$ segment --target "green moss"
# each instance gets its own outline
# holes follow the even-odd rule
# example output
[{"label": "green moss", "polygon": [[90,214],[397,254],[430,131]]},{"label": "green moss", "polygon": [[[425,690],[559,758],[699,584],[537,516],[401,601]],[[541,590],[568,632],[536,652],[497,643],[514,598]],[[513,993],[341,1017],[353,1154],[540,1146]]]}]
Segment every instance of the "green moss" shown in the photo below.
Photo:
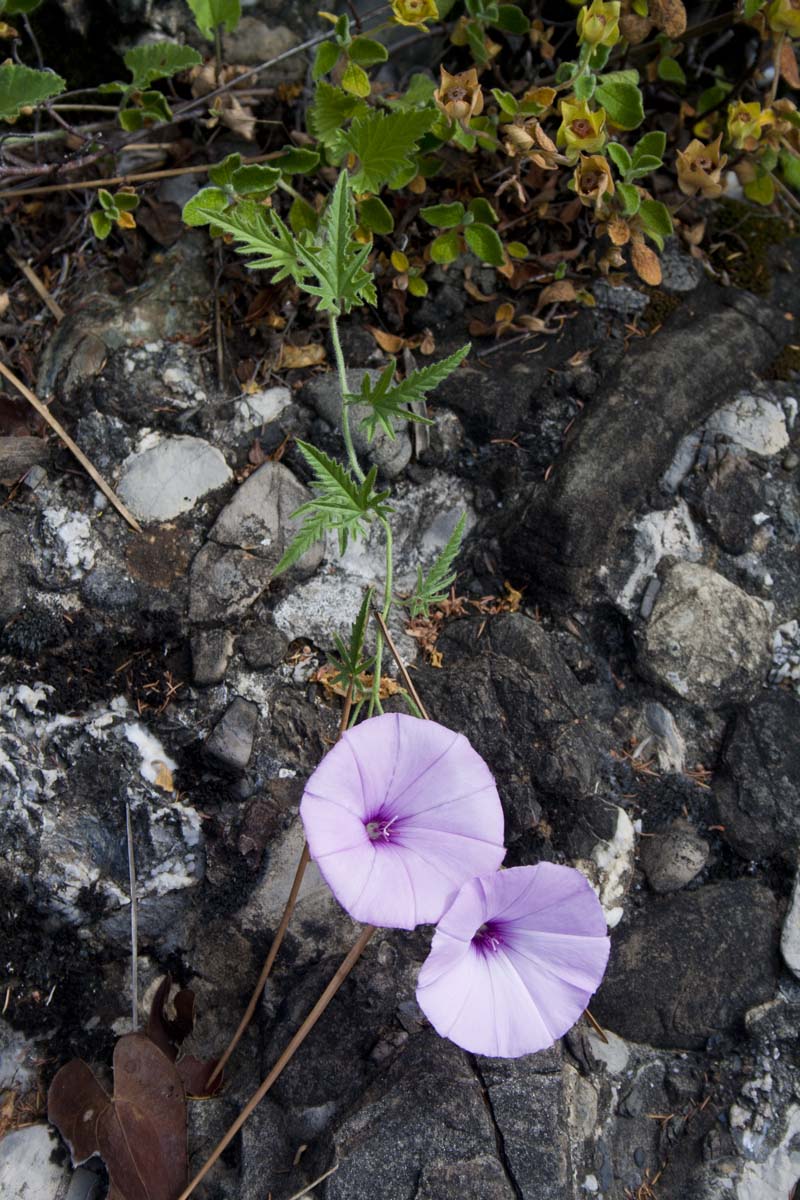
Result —
[{"label": "green moss", "polygon": [[642,322],[651,330],[662,325],[682,303],[682,297],[675,294],[670,294],[660,289],[648,289],[650,300],[642,315]]},{"label": "green moss", "polygon": [[731,285],[748,290],[758,295],[768,295],[771,285],[771,277],[767,259],[770,248],[781,243],[794,234],[791,224],[783,218],[739,201],[723,199],[716,205],[710,223],[708,242],[717,246],[711,255],[711,263],[717,271],[726,273]]}]

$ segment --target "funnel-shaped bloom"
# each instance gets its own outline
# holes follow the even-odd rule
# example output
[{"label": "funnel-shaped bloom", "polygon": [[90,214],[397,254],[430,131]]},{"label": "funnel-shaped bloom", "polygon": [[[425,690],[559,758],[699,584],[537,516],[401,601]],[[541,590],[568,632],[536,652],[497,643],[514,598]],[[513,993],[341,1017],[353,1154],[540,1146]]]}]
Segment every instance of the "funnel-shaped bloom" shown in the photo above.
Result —
[{"label": "funnel-shaped bloom", "polygon": [[367,720],[344,734],[309,779],[300,808],[310,852],[339,902],[355,920],[385,927],[410,929],[419,924],[436,923],[466,879],[497,869],[504,856],[502,807],[489,769],[464,736],[435,723],[400,714],[387,714]]},{"label": "funnel-shaped bloom", "polygon": [[430,953],[418,976],[417,1001],[436,1031],[470,1052],[499,1057],[516,1057],[548,1047],[577,1021],[602,978],[610,951],[603,911],[587,880],[575,869],[544,863],[501,871],[466,882],[439,924]]}]

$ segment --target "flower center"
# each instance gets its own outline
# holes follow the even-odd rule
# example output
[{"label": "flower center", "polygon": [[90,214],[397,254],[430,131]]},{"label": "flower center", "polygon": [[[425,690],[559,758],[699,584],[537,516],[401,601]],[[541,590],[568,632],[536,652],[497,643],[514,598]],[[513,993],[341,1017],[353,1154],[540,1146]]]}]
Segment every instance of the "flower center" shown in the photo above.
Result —
[{"label": "flower center", "polygon": [[590,136],[593,132],[593,128],[590,122],[584,118],[578,118],[571,123],[571,128],[576,137],[584,139]]},{"label": "flower center", "polygon": [[378,816],[365,823],[365,827],[369,841],[387,843],[391,840],[391,833],[393,824],[397,819],[397,815],[388,819]]},{"label": "flower center", "polygon": [[491,922],[487,922],[477,930],[472,939],[472,944],[480,954],[485,955],[495,953],[503,948],[502,932],[499,926]]}]

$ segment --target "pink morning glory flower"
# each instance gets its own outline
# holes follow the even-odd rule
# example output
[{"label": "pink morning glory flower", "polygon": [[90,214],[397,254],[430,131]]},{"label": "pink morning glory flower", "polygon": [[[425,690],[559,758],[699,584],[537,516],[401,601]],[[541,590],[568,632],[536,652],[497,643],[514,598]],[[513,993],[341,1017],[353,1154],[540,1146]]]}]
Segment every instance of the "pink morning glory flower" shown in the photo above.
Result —
[{"label": "pink morning glory flower", "polygon": [[438,921],[462,884],[471,877],[496,870],[505,855],[503,812],[490,770],[465,737],[434,722],[400,714],[386,714],[366,720],[345,733],[309,778],[300,807],[310,853],[337,899],[354,920],[380,926],[406,929]]},{"label": "pink morning glory flower", "polygon": [[603,910],[588,882],[576,869],[545,863],[499,871],[466,882],[439,923],[429,955],[420,972],[416,1000],[436,1031],[470,1052],[491,1056],[513,1058],[549,1047],[577,1021],[603,977],[610,949]]}]

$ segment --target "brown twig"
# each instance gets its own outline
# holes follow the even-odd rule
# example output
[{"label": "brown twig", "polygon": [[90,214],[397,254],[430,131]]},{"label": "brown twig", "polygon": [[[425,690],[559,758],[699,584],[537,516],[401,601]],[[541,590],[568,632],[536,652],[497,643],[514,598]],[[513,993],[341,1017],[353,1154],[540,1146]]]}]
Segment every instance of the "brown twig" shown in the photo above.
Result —
[{"label": "brown twig", "polygon": [[217,1145],[206,1162],[177,1200],[186,1200],[204,1178],[272,1086],[324,1012],[361,955],[376,929],[374,925],[366,925],[315,1005],[285,1049],[270,1072]]},{"label": "brown twig", "polygon": [[0,362],[0,372],[34,408],[57,434],[83,467],[98,487],[130,526],[137,532],[142,532],[142,527],[106,482],[59,422],[36,396],[10,369]]},{"label": "brown twig", "polygon": [[58,322],[64,319],[65,312],[50,294],[44,284],[29,265],[10,249],[9,255],[16,266],[22,272],[37,294]]},{"label": "brown twig", "polygon": [[402,660],[382,615],[378,610],[373,610],[373,616],[378,624],[385,641],[397,664],[404,682],[414,702],[425,720],[429,720],[430,718],[417,692],[406,666]]},{"label": "brown twig", "polygon": [[603,1029],[591,1013],[588,1008],[584,1011],[584,1015],[587,1019],[600,1039],[606,1044],[608,1044],[608,1039]]}]

